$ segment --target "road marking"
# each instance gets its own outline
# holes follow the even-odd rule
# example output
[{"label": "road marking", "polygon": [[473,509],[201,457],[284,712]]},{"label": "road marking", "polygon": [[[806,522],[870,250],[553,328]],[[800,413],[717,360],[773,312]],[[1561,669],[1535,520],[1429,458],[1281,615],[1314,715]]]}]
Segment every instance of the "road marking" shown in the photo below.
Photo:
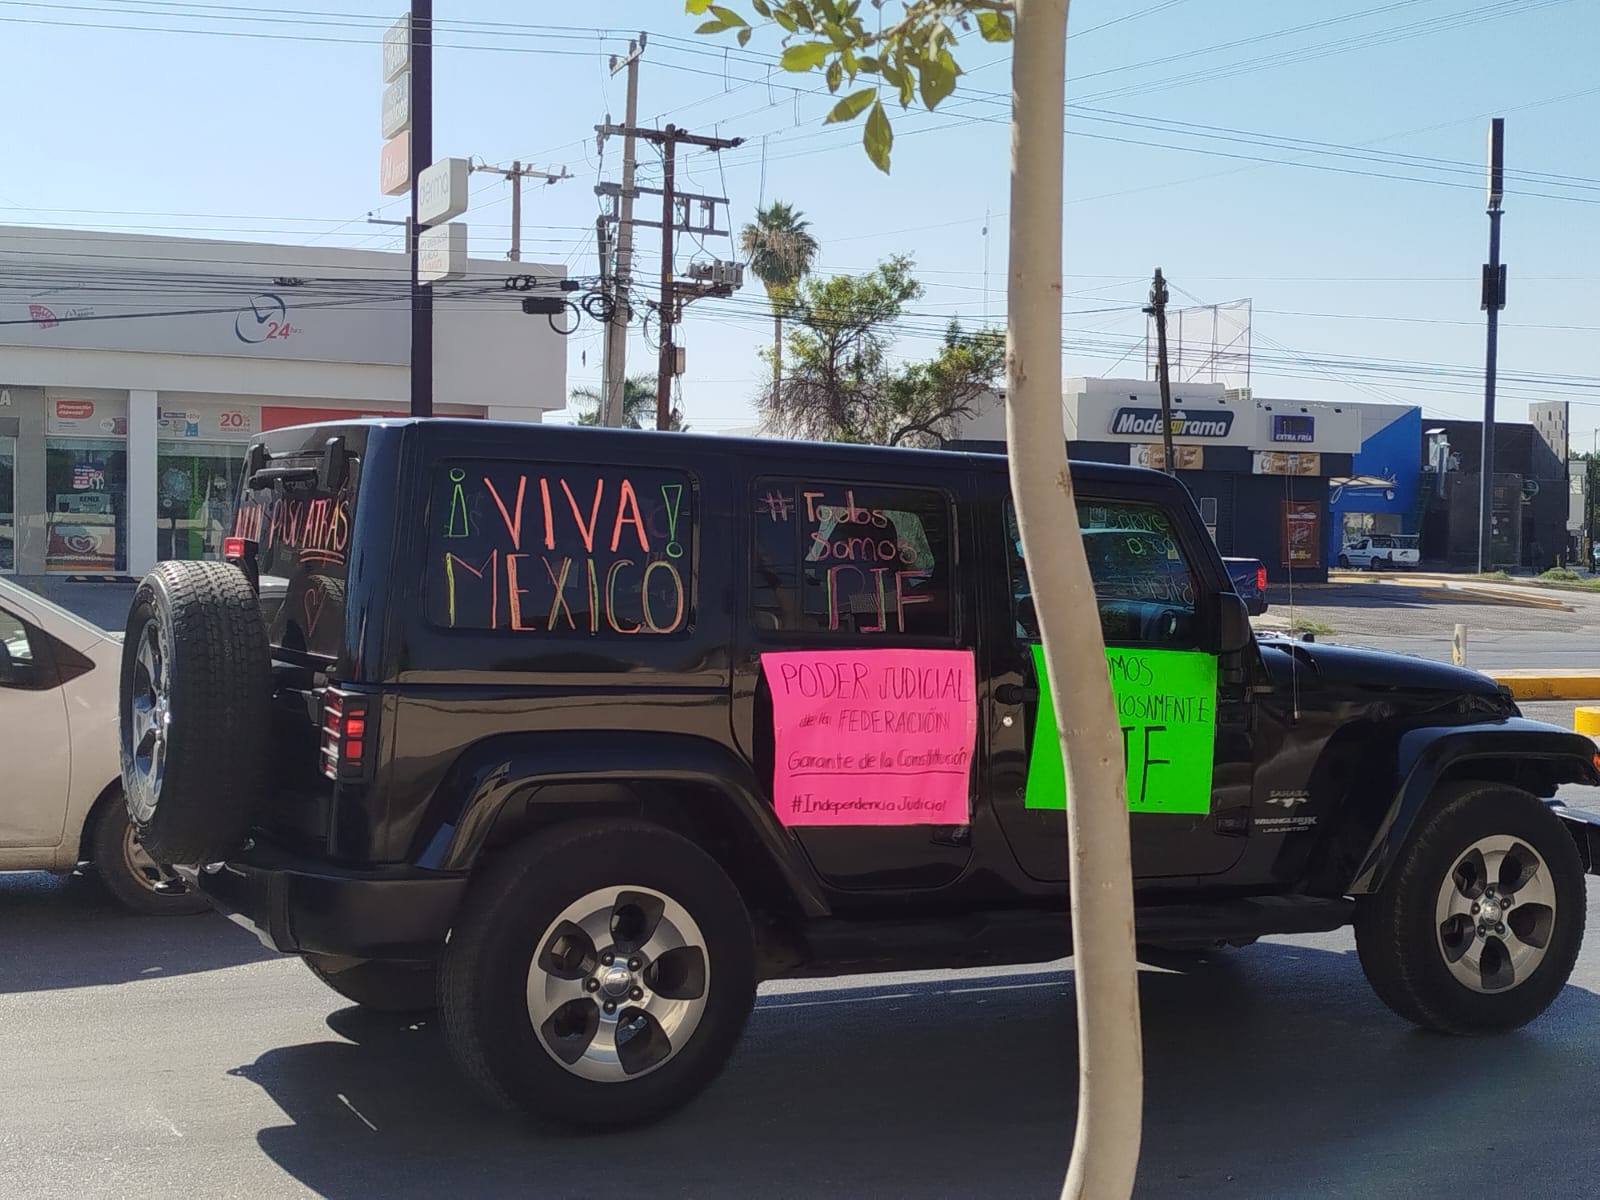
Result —
[{"label": "road marking", "polygon": [[373,1132],[378,1132],[378,1127],[362,1114],[344,1094],[338,1093],[336,1098],[342,1103],[360,1120]]},{"label": "road marking", "polygon": [[959,994],[1052,987],[1064,987],[1064,980],[1051,980],[1049,981],[990,985],[948,989],[944,994]]},{"label": "road marking", "polygon": [[906,992],[902,993],[812,1001],[793,1002],[773,1004],[765,1003],[757,1006],[759,1010],[765,1010],[846,1004],[856,1004],[908,998],[912,997],[914,993]]}]

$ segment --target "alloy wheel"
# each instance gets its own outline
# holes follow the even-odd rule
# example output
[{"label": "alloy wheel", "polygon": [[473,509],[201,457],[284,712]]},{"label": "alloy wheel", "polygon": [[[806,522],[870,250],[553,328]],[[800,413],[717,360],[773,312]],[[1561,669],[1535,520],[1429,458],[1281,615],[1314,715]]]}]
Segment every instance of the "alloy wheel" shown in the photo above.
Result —
[{"label": "alloy wheel", "polygon": [[1461,854],[1442,882],[1436,904],[1436,923],[1439,948],[1452,975],[1471,990],[1482,993],[1501,992],[1524,983],[1542,964],[1549,946],[1557,914],[1556,892],[1550,871],[1542,856],[1524,841],[1510,836],[1497,835],[1478,839]]},{"label": "alloy wheel", "polygon": [[544,1049],[569,1072],[597,1083],[624,1082],[658,1069],[682,1050],[702,1021],[709,995],[709,955],[699,926],[682,906],[664,894],[646,887],[622,886],[595,890],[570,904],[551,923],[540,938],[527,977],[527,1011],[535,1033]]},{"label": "alloy wheel", "polygon": [[170,677],[158,624],[151,620],[143,628],[135,661],[131,692],[131,739],[133,764],[139,785],[128,792],[130,810],[136,822],[146,825],[154,814],[164,773],[167,742],[171,719],[170,704]]}]

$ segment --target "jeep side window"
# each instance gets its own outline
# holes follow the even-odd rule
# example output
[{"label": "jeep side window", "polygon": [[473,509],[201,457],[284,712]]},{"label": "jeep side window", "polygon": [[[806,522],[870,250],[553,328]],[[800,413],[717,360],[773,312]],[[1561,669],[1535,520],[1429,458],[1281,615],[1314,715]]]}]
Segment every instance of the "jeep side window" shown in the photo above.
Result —
[{"label": "jeep side window", "polygon": [[430,622],[439,627],[585,638],[682,633],[692,625],[696,506],[693,482],[686,473],[671,470],[562,463],[449,460],[437,465],[428,516],[427,611]]},{"label": "jeep side window", "polygon": [[[1106,643],[1113,645],[1185,649],[1197,647],[1194,579],[1166,513],[1157,505],[1128,502],[1101,502],[1082,498],[1079,504],[1080,525]],[[1017,636],[1024,640],[1038,640],[1039,630],[1013,509],[1008,500],[1006,508],[1010,568]]]},{"label": "jeep side window", "polygon": [[768,477],[755,480],[752,494],[754,527],[751,585],[754,625],[758,630],[872,637],[899,636],[947,638],[954,634],[953,521],[950,499],[938,491],[869,483],[816,482]]}]

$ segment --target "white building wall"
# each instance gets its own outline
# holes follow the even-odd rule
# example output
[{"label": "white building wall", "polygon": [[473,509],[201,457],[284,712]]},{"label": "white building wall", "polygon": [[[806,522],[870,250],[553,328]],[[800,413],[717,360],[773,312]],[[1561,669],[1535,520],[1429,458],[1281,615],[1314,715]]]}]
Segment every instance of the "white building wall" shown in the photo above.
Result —
[{"label": "white building wall", "polygon": [[[0,562],[22,574],[55,571],[143,573],[161,556],[192,554],[215,539],[215,507],[202,502],[223,486],[222,465],[262,427],[318,418],[318,411],[404,413],[410,408],[409,259],[395,253],[0,226],[0,388],[12,402],[3,413],[18,427],[16,468],[0,501]],[[502,287],[512,273],[561,280],[560,265],[472,260],[467,279],[434,285],[434,392],[436,413],[535,422],[566,404],[566,341],[544,318],[521,312],[522,294]]]}]

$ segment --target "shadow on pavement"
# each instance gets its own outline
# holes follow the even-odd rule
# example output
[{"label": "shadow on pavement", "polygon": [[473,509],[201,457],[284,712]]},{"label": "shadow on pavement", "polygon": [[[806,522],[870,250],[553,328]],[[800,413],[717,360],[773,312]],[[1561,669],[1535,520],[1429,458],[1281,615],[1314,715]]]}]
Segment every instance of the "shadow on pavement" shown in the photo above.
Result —
[{"label": "shadow on pavement", "polygon": [[0,994],[83,987],[174,976],[219,969],[275,957],[254,939],[216,914],[170,917],[140,917],[124,911],[93,876],[0,872]]},{"label": "shadow on pavement", "polygon": [[[264,1153],[317,1194],[334,1198],[432,1196],[448,1191],[592,1198],[635,1192],[698,1196],[1058,1196],[1069,1150],[1076,1077],[1070,972],[1045,972],[762,996],[736,1060],[700,1101],[654,1128],[613,1135],[576,1135],[526,1126],[482,1102],[453,1071],[438,1026],[342,1010],[328,1021],[347,1040],[274,1050],[234,1073],[263,1087],[291,1121],[258,1133]],[[1143,976],[1147,1116],[1139,1196],[1590,1195],[1600,1156],[1590,1137],[1600,1110],[1593,1078],[1600,999],[1574,987],[1530,1030],[1497,1039],[1457,1040],[1423,1034],[1391,1016],[1369,992],[1347,940],[1332,936],[1328,950],[1272,942],[1225,953],[1182,973],[1150,971]]]}]

